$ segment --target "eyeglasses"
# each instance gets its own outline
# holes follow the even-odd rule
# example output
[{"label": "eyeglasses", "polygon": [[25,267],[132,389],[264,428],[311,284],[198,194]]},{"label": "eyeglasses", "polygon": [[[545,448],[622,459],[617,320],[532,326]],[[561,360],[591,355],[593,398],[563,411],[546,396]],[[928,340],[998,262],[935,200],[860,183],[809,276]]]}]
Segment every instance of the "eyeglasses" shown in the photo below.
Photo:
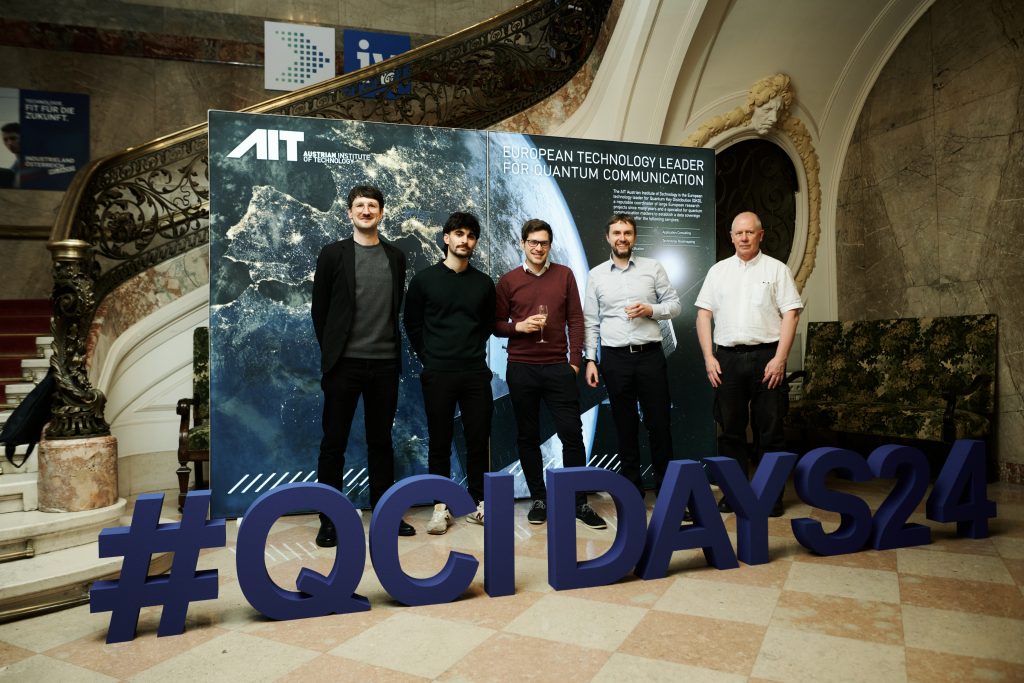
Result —
[{"label": "eyeglasses", "polygon": [[525,241],[526,245],[532,249],[540,248],[541,249],[548,249],[552,243],[549,241],[543,241],[537,240],[529,239]]}]

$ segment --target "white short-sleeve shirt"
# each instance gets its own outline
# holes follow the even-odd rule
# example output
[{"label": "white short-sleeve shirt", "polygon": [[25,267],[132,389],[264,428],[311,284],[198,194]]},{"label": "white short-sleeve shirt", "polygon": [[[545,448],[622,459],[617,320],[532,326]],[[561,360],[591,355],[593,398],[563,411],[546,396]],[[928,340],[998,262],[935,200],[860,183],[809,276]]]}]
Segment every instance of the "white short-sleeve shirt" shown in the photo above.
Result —
[{"label": "white short-sleeve shirt", "polygon": [[803,309],[803,303],[790,270],[783,262],[760,252],[753,258],[746,262],[735,255],[717,263],[710,269],[695,302],[696,307],[712,311],[714,319],[713,341],[721,346],[747,345],[776,342],[780,339],[782,315],[787,311]]}]

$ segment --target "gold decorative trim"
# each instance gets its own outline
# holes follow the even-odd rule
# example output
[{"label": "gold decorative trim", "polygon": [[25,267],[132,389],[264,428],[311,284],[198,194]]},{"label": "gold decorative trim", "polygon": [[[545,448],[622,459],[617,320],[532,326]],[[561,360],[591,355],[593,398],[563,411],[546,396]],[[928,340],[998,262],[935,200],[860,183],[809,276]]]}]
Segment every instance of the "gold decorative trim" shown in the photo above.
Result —
[{"label": "gold decorative trim", "polygon": [[790,77],[781,72],[761,79],[753,84],[748,93],[744,105],[718,116],[708,119],[692,134],[682,142],[681,146],[698,147],[709,146],[709,142],[734,129],[753,131],[762,136],[775,127],[791,141],[800,159],[807,181],[807,239],[799,267],[795,276],[796,283],[801,293],[814,268],[821,231],[820,224],[821,199],[820,174],[820,163],[810,134],[803,122],[789,113],[794,97]]}]

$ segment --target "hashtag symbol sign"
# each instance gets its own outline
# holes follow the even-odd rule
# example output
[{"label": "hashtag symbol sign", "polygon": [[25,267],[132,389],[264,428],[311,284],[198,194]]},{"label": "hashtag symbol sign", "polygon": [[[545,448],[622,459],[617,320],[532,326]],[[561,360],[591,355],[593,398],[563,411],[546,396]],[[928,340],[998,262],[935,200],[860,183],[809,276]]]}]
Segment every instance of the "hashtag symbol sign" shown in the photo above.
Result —
[{"label": "hashtag symbol sign", "polygon": [[[210,497],[210,491],[189,492],[183,508],[181,522],[160,524],[159,520],[164,498],[163,493],[141,495],[137,500],[130,526],[105,529],[99,535],[99,557],[124,556],[119,580],[95,581],[90,590],[90,609],[91,613],[112,612],[106,643],[130,641],[135,638],[140,609],[146,606],[163,605],[157,636],[179,635],[184,631],[186,612],[191,601],[216,599],[218,592],[218,570],[196,571],[200,549],[222,547],[226,544],[225,519],[206,521]],[[149,577],[148,572],[152,553],[173,552],[172,565],[168,574]]]}]

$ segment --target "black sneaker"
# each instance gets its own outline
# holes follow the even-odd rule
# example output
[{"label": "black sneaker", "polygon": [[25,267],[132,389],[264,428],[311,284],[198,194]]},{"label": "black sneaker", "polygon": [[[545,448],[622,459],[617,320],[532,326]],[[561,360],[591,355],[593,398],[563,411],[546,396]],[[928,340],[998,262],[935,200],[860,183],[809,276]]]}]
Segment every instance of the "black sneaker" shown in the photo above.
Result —
[{"label": "black sneaker", "polygon": [[322,520],[320,529],[315,539],[316,545],[320,547],[335,547],[337,544],[337,533],[334,524],[329,520]]},{"label": "black sneaker", "polygon": [[546,505],[546,501],[537,499],[533,501],[527,516],[527,520],[531,524],[537,525],[545,523],[547,518]]},{"label": "black sneaker", "polygon": [[768,516],[775,518],[782,517],[784,514],[784,507],[783,502],[781,496],[775,503],[770,511]]},{"label": "black sneaker", "polygon": [[401,536],[414,536],[416,533],[415,528],[403,520],[400,520],[398,535]]},{"label": "black sneaker", "polygon": [[724,513],[732,513],[733,509],[724,496],[718,501],[718,508],[719,512]]},{"label": "black sneaker", "polygon": [[606,521],[598,515],[589,504],[583,504],[576,507],[576,518],[578,522],[592,529],[607,529]]}]

